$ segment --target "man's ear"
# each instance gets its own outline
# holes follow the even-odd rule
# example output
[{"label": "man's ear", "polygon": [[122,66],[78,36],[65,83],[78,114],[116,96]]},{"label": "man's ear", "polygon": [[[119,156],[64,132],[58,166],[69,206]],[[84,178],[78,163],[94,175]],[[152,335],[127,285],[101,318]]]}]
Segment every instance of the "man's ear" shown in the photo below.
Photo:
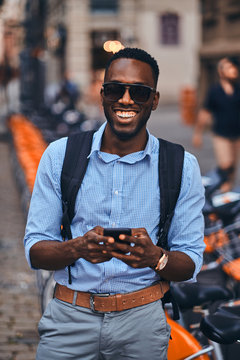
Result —
[{"label": "man's ear", "polygon": [[156,93],[155,93],[152,105],[152,109],[153,111],[156,110],[157,107],[159,102],[160,96],[160,94],[157,90]]}]

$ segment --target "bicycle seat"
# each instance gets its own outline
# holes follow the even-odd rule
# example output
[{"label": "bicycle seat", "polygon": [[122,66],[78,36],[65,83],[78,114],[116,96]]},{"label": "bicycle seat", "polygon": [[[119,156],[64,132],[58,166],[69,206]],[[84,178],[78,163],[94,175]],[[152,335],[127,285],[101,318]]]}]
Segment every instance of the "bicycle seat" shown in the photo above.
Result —
[{"label": "bicycle seat", "polygon": [[240,315],[235,315],[234,313],[226,311],[218,311],[211,315],[205,316],[201,321],[200,325],[200,329],[207,338],[218,343],[223,344],[232,344],[240,340]]},{"label": "bicycle seat", "polygon": [[229,316],[236,316],[240,317],[240,305],[233,305],[228,306],[222,305],[224,306],[220,306],[215,313],[220,313],[227,314]]},{"label": "bicycle seat", "polygon": [[182,311],[190,309],[195,306],[204,305],[208,303],[212,303],[219,300],[229,300],[233,298],[232,292],[228,289],[221,286],[215,285],[208,286],[197,283],[183,283],[171,285],[171,291],[178,304],[179,307]]}]

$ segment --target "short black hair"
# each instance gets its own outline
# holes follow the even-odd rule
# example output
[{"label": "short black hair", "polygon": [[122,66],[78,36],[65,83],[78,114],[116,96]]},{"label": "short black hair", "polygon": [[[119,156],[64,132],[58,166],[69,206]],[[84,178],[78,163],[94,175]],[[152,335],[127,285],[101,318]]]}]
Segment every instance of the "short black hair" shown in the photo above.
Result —
[{"label": "short black hair", "polygon": [[126,58],[138,60],[146,63],[150,65],[151,67],[155,83],[156,86],[158,84],[157,83],[159,75],[159,68],[156,60],[148,53],[144,50],[139,48],[131,48],[127,47],[125,48],[120,50],[113,55],[109,60],[106,66],[105,70],[105,74],[106,74],[112,62],[118,59],[122,58]]}]

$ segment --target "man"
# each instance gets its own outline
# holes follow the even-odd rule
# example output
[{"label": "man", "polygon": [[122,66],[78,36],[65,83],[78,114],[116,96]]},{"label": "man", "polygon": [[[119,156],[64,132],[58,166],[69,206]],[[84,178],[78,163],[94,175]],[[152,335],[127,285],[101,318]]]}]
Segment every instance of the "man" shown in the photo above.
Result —
[{"label": "man", "polygon": [[211,120],[213,120],[212,128],[213,134],[213,145],[218,168],[218,170],[226,181],[221,187],[222,191],[227,191],[231,189],[234,183],[234,179],[237,165],[237,157],[240,146],[240,86],[236,83],[239,73],[237,67],[229,58],[224,58],[219,61],[217,68],[219,76],[219,82],[211,87],[206,98],[202,109],[200,109],[193,135],[193,145],[197,147],[201,146],[203,133],[207,126],[211,125]]},{"label": "man", "polygon": [[[60,185],[60,177],[66,145],[66,139],[60,139],[49,146],[41,160],[32,197],[25,237],[26,255],[30,265],[34,268],[54,270],[57,286],[55,297],[48,306],[39,324],[40,341],[37,353],[37,359],[113,359],[117,360],[134,358],[144,360],[149,357],[153,360],[166,359],[170,330],[163,311],[161,297],[167,289],[166,280],[180,281],[195,278],[201,267],[203,249],[203,221],[201,210],[204,203],[204,197],[199,168],[195,158],[187,152],[185,156],[181,191],[169,235],[168,243],[171,251],[165,251],[156,245],[160,211],[160,201],[158,171],[158,140],[147,131],[146,126],[152,110],[156,110],[160,96],[156,89],[159,71],[156,61],[147,53],[140,49],[126,48],[113,55],[107,66],[101,96],[104,112],[107,120],[95,134],[93,141],[87,170],[77,197],[76,212],[72,224],[73,239],[63,242],[59,231],[62,213]],[[121,235],[120,239],[128,243],[115,242],[113,237],[102,236],[105,227],[111,228],[122,227],[132,228],[132,235]],[[68,283],[67,266],[75,262],[72,271],[72,284]],[[101,310],[96,312],[97,301]],[[153,302],[149,297],[158,298]],[[115,303],[120,304],[121,312]],[[134,301],[142,303],[136,306]]]}]

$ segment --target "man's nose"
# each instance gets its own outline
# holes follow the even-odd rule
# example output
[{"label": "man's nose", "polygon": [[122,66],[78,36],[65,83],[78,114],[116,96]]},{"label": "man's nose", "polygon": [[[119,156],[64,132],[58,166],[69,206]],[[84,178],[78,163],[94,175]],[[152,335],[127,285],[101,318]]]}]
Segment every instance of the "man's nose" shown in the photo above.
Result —
[{"label": "man's nose", "polygon": [[129,88],[125,88],[125,91],[123,95],[118,101],[119,103],[126,104],[134,104],[134,102],[131,97],[130,95]]}]

